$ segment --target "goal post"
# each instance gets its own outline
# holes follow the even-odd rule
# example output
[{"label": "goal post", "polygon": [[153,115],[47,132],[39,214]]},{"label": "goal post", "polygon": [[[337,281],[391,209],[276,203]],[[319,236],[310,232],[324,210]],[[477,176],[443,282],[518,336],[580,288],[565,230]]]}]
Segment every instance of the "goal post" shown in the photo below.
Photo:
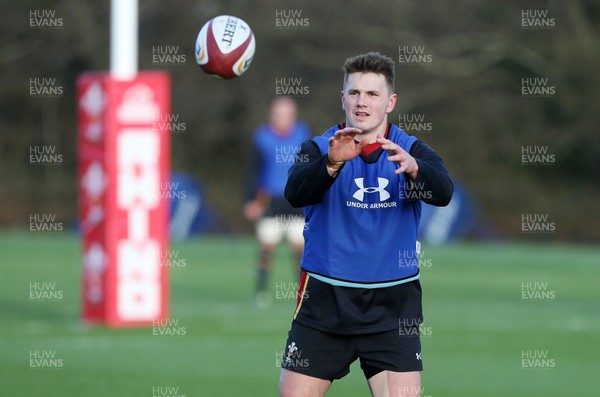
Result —
[{"label": "goal post", "polygon": [[165,71],[138,71],[138,0],[111,0],[110,72],[86,72],[79,77],[77,83],[78,123],[78,180],[79,212],[82,247],[83,277],[81,314],[84,322],[105,324],[111,327],[148,326],[168,317],[168,268],[160,262],[169,248],[168,233],[169,202],[161,192],[161,187],[168,186],[170,171],[170,135],[155,126],[160,117],[170,113],[170,77]]}]

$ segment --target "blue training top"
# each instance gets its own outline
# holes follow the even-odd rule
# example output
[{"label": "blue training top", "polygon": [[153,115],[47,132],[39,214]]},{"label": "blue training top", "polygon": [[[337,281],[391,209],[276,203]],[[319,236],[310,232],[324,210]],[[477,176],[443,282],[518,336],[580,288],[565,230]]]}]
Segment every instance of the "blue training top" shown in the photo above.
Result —
[{"label": "blue training top", "polygon": [[262,125],[256,131],[253,139],[255,147],[259,151],[261,159],[261,172],[258,182],[258,188],[264,191],[274,198],[283,197],[289,168],[294,164],[300,149],[302,143],[306,141],[310,138],[308,127],[304,123],[298,122],[293,125],[291,133],[285,136],[277,135],[269,125]]},{"label": "blue training top", "polygon": [[[421,202],[417,200],[406,200],[412,196],[406,193],[408,180],[404,174],[395,174],[398,165],[389,161],[387,152],[383,151],[375,163],[367,163],[359,156],[347,162],[338,174],[335,181],[318,204],[305,207],[305,247],[301,265],[311,276],[333,285],[366,288],[386,287],[419,279],[417,243],[417,231],[421,213]],[[416,139],[392,124],[387,137],[408,152]],[[328,151],[328,140],[340,127],[334,126],[319,137],[313,138],[324,156]]]}]

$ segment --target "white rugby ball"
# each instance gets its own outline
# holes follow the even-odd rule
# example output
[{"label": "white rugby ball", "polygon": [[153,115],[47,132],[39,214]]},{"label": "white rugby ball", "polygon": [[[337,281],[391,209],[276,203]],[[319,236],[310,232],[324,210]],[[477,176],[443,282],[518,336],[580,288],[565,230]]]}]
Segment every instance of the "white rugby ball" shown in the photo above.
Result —
[{"label": "white rugby ball", "polygon": [[231,79],[242,75],[249,67],[255,52],[255,40],[253,32],[247,23],[241,19],[231,15],[222,15],[214,18],[205,23],[197,36],[195,50],[196,62],[207,74],[224,79]]}]

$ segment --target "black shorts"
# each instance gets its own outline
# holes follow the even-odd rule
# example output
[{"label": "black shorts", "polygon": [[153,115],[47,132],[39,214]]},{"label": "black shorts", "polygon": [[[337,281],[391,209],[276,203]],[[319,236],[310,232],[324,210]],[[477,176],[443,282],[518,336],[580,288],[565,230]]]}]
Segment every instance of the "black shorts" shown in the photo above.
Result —
[{"label": "black shorts", "polygon": [[371,289],[336,286],[323,282],[308,275],[303,269],[300,279],[297,304],[293,319],[308,327],[334,334],[359,335],[383,332],[393,330],[398,330],[399,324],[406,325],[418,325],[423,322],[421,285],[419,280],[384,288],[377,288]]},{"label": "black shorts", "polygon": [[305,216],[303,208],[295,208],[291,206],[287,200],[283,197],[271,197],[271,198],[265,212],[264,217],[275,217],[279,215],[293,215],[301,217]]},{"label": "black shorts", "polygon": [[285,352],[282,359],[281,367],[285,369],[321,379],[329,380],[340,379],[349,373],[351,364],[358,358],[364,374],[367,379],[385,370],[400,372],[422,371],[421,346],[418,325],[412,329],[398,329],[382,332],[357,335],[332,334],[303,325],[294,320],[288,335]]}]

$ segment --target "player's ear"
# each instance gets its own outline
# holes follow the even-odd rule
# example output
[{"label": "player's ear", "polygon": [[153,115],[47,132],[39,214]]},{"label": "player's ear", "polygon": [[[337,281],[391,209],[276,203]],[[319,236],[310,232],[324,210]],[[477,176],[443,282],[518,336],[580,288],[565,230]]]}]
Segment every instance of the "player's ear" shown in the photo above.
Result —
[{"label": "player's ear", "polygon": [[342,110],[345,110],[345,99],[344,92],[342,89],[341,94],[341,104]]},{"label": "player's ear", "polygon": [[395,93],[393,93],[390,97],[388,105],[386,109],[386,113],[388,113],[392,112],[395,106],[397,99],[397,94]]}]

